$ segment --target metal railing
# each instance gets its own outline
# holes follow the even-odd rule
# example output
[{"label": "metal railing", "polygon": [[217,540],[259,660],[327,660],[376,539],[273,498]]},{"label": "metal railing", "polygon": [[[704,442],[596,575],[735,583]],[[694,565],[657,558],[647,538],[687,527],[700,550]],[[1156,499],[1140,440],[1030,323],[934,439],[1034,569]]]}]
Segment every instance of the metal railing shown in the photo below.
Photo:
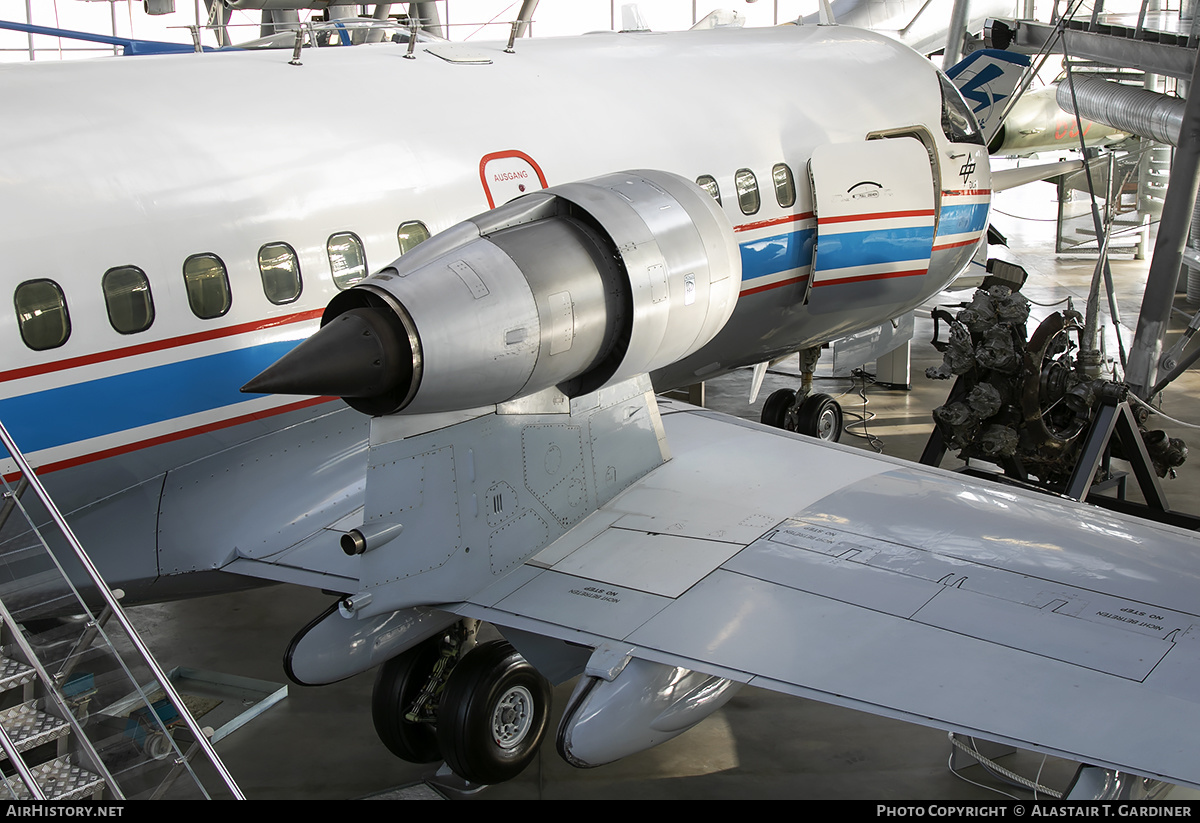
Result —
[{"label": "metal railing", "polygon": [[[51,608],[28,602],[24,609],[9,609],[0,602],[0,620],[6,624],[5,656],[21,655],[36,669],[45,689],[45,710],[61,717],[71,726],[81,761],[104,777],[111,798],[245,798],[191,712],[122,609],[63,516],[5,428],[0,423],[0,442],[20,472],[3,478],[4,504],[0,509],[0,530],[5,550],[0,553],[0,570],[8,582],[7,590],[27,595],[33,590],[54,600]],[[36,616],[83,616],[74,622],[48,621],[52,628],[40,632],[19,624],[12,612]],[[38,791],[23,766],[13,762],[32,793]],[[17,510],[23,515],[29,529],[9,517]],[[25,501],[25,487],[33,491],[37,501]],[[22,585],[32,570],[37,584]],[[55,549],[46,535],[56,532]]]}]

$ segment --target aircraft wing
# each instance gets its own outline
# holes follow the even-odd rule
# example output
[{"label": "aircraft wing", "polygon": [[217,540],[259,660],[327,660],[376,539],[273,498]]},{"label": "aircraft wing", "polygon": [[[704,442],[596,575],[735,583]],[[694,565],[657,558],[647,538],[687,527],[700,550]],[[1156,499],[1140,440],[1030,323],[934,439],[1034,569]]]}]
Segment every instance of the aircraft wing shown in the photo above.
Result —
[{"label": "aircraft wing", "polygon": [[1026,166],[1022,166],[1006,169],[992,169],[992,191],[997,192],[1003,191],[1031,183],[1050,179],[1082,170],[1084,166],[1083,160],[1072,160]]},{"label": "aircraft wing", "polygon": [[1195,535],[1077,504],[806,438],[663,401],[663,419],[673,457],[505,577],[452,610],[506,627],[729,678],[757,686],[1174,782],[1200,786],[1200,607],[1200,546]]}]

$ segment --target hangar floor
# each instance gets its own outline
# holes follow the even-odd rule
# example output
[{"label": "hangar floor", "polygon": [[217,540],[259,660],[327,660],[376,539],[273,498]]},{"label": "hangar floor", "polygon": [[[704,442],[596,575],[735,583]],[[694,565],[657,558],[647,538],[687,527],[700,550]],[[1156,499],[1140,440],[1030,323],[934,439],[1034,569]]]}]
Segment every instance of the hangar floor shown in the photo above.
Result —
[{"label": "hangar floor", "polygon": [[[880,800],[924,800],[1032,798],[1032,793],[998,781],[975,764],[956,776],[946,768],[951,749],[945,733],[746,687],[719,713],[678,739],[610,766],[581,772],[563,763],[549,742],[536,762],[513,782],[481,791],[474,799],[555,799],[850,798]],[[405,764],[392,757],[375,736],[369,711],[373,672],[318,689],[291,686],[288,698],[218,744],[219,752],[249,799],[338,799],[422,796],[417,789],[436,769]],[[132,616],[165,667],[187,666],[282,682],[281,655],[294,633],[329,604],[328,594],[279,586],[262,590],[131,610]],[[842,442],[867,448],[880,444],[886,454],[916,460],[931,430],[929,411],[943,402],[950,384],[926,379],[923,370],[942,361],[930,344],[932,325],[927,311],[919,312],[912,350],[912,391],[866,388],[864,398],[850,380],[829,378],[828,362],[818,370],[818,390],[840,397],[846,411],[868,415],[868,421]],[[1068,294],[1082,311],[1096,256],[1055,256],[1052,188],[1016,199],[999,198],[995,222],[1031,274],[1025,295],[1034,302],[1034,320],[1041,320]],[[786,363],[771,372],[755,407],[747,406],[750,372],[737,373],[708,384],[708,406],[755,419],[769,391],[793,383]],[[1132,339],[1148,263],[1123,256],[1112,260],[1126,344]],[[1019,751],[1000,761],[1008,768],[1060,791],[1066,787],[1074,765]],[[1184,420],[1200,420],[1200,374],[1183,376],[1168,393],[1165,412]],[[1175,508],[1199,513],[1200,459],[1195,457],[1166,488]],[[946,306],[969,298],[969,293],[942,294],[936,302]],[[556,707],[563,706],[572,684],[555,690]],[[1189,438],[1185,430],[1166,424],[1169,434]],[[1177,311],[1176,333],[1188,319]]]}]

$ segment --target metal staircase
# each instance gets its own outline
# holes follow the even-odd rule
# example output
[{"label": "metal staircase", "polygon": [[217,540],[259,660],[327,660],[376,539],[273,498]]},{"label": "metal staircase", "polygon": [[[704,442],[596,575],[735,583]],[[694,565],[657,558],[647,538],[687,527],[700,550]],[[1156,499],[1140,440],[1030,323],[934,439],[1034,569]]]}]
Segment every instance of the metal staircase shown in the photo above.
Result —
[{"label": "metal staircase", "polygon": [[118,603],[121,593],[109,590],[4,427],[0,424],[0,442],[19,470],[4,477],[0,524],[8,549],[0,558],[0,800],[93,800],[243,798],[238,788],[193,715],[202,715],[203,705],[187,705],[139,637]]}]

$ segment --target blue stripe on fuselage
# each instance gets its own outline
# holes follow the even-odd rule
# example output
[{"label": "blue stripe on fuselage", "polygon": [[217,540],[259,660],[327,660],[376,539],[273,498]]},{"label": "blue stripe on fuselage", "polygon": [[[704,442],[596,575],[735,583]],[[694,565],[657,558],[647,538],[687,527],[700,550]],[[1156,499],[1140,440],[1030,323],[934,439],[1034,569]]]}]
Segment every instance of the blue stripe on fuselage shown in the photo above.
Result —
[{"label": "blue stripe on fuselage", "polygon": [[[237,404],[254,398],[238,391],[240,386],[291,350],[299,341],[281,341],[215,354],[0,400],[0,416],[23,450],[30,453]],[[822,238],[822,269],[928,257],[931,228],[834,234]],[[812,266],[816,230],[808,228],[740,243],[743,282]],[[943,207],[939,235],[980,230],[986,224],[987,204]],[[915,243],[911,250],[897,253]]]},{"label": "blue stripe on fuselage", "polygon": [[908,228],[883,229],[835,234],[823,234],[820,239],[820,248],[817,260],[817,269],[823,271],[876,264],[929,259],[931,252],[934,234],[932,225]]},{"label": "blue stripe on fuselage", "polygon": [[743,282],[749,280],[808,266],[812,263],[813,245],[815,230],[810,228],[740,243]]},{"label": "blue stripe on fuselage", "polygon": [[981,231],[986,225],[989,205],[985,203],[946,206],[941,209],[938,231],[938,235],[948,235],[975,232]]},{"label": "blue stripe on fuselage", "polygon": [[240,394],[239,387],[296,346],[299,341],[280,341],[178,362],[6,399],[0,401],[0,416],[22,450],[28,453],[115,433],[251,400],[257,395]]}]

